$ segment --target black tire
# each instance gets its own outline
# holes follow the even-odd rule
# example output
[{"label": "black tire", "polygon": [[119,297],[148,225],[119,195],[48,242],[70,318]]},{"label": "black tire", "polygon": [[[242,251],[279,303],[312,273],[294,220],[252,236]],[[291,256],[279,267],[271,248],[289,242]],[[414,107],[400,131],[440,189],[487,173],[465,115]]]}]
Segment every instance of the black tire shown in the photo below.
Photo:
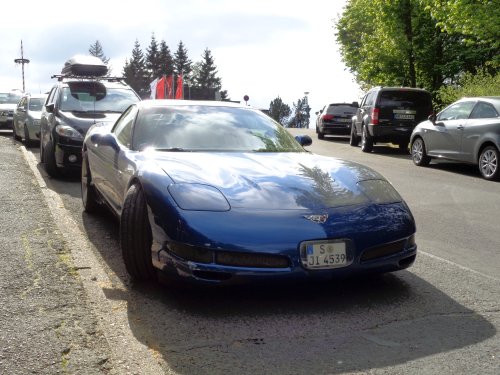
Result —
[{"label": "black tire", "polygon": [[408,153],[408,150],[409,142],[402,142],[398,143],[398,145],[399,149],[403,152]]},{"label": "black tire", "polygon": [[356,147],[359,145],[360,140],[356,130],[355,124],[351,124],[350,139],[349,143],[350,143],[351,146]]},{"label": "black tire", "polygon": [[372,152],[373,148],[373,140],[368,133],[366,125],[363,125],[362,129],[361,146],[361,150],[364,152],[368,153]]},{"label": "black tire", "polygon": [[482,150],[478,159],[478,164],[479,170],[483,178],[487,180],[500,180],[500,167],[499,163],[500,159],[500,155],[499,151],[496,147],[492,146],[487,146]]},{"label": "black tire", "polygon": [[47,173],[50,177],[55,178],[59,177],[62,174],[57,166],[55,158],[55,150],[52,141],[49,141],[46,146],[46,147],[43,148],[43,161],[45,169]]},{"label": "black tire", "polygon": [[92,179],[88,161],[87,151],[84,151],[82,157],[81,182],[81,190],[82,200],[83,206],[85,211],[89,213],[93,213],[97,211],[100,205],[96,195],[95,189],[92,185]]},{"label": "black tire", "polygon": [[28,130],[27,125],[24,125],[24,142],[26,147],[30,147],[33,143],[29,135],[29,131]]},{"label": "black tire", "polygon": [[426,166],[430,164],[431,158],[427,155],[426,150],[425,144],[422,138],[418,137],[413,140],[411,147],[411,156],[413,161],[415,165],[420,166]]},{"label": "black tire", "polygon": [[18,141],[20,141],[22,139],[21,136],[18,135],[14,123],[12,125],[13,134],[13,138]]},{"label": "black tire", "polygon": [[144,192],[139,184],[133,184],[127,192],[120,220],[120,243],[125,266],[127,271],[133,279],[139,281],[156,279],[156,272],[152,262],[151,245],[152,247],[152,236],[151,229],[148,218],[147,205]]},{"label": "black tire", "polygon": [[317,132],[317,136],[319,140],[323,140],[324,138],[324,133],[322,133],[318,128]]}]

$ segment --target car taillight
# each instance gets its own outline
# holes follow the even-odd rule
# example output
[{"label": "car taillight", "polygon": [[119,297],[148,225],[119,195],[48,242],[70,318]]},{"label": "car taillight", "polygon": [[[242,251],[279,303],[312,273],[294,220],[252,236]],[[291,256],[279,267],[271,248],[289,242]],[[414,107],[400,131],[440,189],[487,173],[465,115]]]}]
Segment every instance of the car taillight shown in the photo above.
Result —
[{"label": "car taillight", "polygon": [[374,126],[375,125],[379,124],[379,113],[380,109],[375,107],[371,111],[371,122]]},{"label": "car taillight", "polygon": [[326,114],[322,116],[323,120],[333,120],[334,116],[335,115],[330,114]]}]

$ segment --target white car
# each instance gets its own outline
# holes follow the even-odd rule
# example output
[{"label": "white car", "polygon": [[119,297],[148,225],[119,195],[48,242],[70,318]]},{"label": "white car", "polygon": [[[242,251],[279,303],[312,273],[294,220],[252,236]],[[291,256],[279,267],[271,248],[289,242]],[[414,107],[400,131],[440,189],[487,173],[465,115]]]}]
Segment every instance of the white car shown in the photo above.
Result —
[{"label": "white car", "polygon": [[21,90],[12,90],[5,92],[0,92],[0,129],[11,129],[14,111],[23,94]]},{"label": "white car", "polygon": [[39,94],[35,95],[25,94],[21,99],[14,111],[13,120],[13,135],[15,139],[20,140],[24,138],[24,142],[28,147],[34,141],[38,141],[40,133],[40,124],[41,112],[47,96],[46,94]]}]

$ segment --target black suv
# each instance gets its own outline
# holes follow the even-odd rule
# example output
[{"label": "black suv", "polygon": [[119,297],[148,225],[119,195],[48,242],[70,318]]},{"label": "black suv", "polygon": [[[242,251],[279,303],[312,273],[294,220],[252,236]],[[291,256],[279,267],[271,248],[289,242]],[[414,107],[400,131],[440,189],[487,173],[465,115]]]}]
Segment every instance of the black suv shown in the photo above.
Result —
[{"label": "black suv", "polygon": [[120,78],[105,76],[107,69],[100,59],[89,56],[83,56],[83,58],[69,59],[62,71],[64,74],[51,76],[58,80],[51,90],[46,100],[42,111],[40,123],[40,157],[47,173],[52,177],[57,177],[64,171],[81,170],[81,151],[85,134],[92,125],[99,122],[114,122],[129,105],[140,100],[136,92]]},{"label": "black suv", "polygon": [[324,134],[345,135],[349,135],[353,116],[354,116],[358,107],[357,101],[352,103],[332,103],[327,105],[315,114],[318,116],[316,120],[316,132],[319,139],[324,139]]},{"label": "black suv", "polygon": [[397,144],[401,150],[407,151],[412,130],[417,124],[427,119],[432,112],[432,103],[431,94],[426,90],[414,88],[396,87],[376,87],[368,91],[363,98],[351,124],[350,141],[351,146],[357,146],[361,139],[361,149],[365,152],[371,152],[375,143],[390,143]]}]

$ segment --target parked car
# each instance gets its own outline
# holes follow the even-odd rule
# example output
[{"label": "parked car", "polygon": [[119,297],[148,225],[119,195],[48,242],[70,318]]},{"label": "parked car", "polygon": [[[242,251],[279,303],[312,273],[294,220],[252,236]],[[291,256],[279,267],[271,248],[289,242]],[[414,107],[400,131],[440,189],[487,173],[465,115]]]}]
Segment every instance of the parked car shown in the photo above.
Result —
[{"label": "parked car", "polygon": [[358,107],[357,101],[352,103],[333,103],[326,105],[318,112],[316,112],[317,117],[316,122],[316,132],[319,139],[324,139],[325,134],[342,135],[349,135],[353,116],[354,116]]},{"label": "parked car", "polygon": [[180,100],[148,100],[132,104],[113,125],[95,125],[89,131],[84,140],[81,185],[83,206],[86,212],[96,212],[101,204],[107,205],[120,221],[120,242],[125,266],[132,277],[137,280],[155,278],[158,272],[169,277],[206,284],[230,284],[260,280],[317,279],[330,278],[334,276],[396,271],[410,267],[416,256],[415,223],[409,208],[391,184],[376,171],[352,162],[313,154],[303,149],[313,141],[306,135],[294,137],[283,127],[261,111],[236,103]]},{"label": "parked car", "polygon": [[52,76],[58,80],[51,90],[42,111],[40,123],[40,158],[47,173],[53,177],[59,176],[61,172],[74,170],[79,171],[81,167],[81,150],[85,134],[92,125],[98,122],[114,122],[129,105],[140,100],[135,91],[120,78],[106,76],[106,67],[98,57],[88,56],[78,56],[71,59],[64,65],[63,74]]},{"label": "parked car", "polygon": [[437,114],[430,116],[428,121],[421,122],[414,130],[411,137],[411,154],[414,164],[418,166],[426,166],[434,159],[446,159],[469,163],[477,165],[483,178],[490,180],[500,180],[499,162],[500,158],[500,97],[473,97],[458,100]]},{"label": "parked car", "polygon": [[16,107],[23,94],[22,90],[10,90],[12,91],[0,92],[0,129],[12,129],[13,114]]},{"label": "parked car", "polygon": [[24,137],[24,141],[26,145],[30,145],[35,140],[39,140],[40,128],[40,120],[42,108],[45,102],[47,95],[43,94],[33,95],[25,94],[20,100],[13,114],[13,135],[15,139],[20,140]]},{"label": "parked car", "polygon": [[352,121],[350,140],[351,146],[357,146],[361,140],[361,148],[363,152],[371,152],[375,143],[392,143],[398,145],[401,150],[407,151],[412,131],[418,123],[426,119],[432,112],[432,105],[431,94],[427,91],[422,89],[401,87],[377,87],[368,91],[364,97]]}]

